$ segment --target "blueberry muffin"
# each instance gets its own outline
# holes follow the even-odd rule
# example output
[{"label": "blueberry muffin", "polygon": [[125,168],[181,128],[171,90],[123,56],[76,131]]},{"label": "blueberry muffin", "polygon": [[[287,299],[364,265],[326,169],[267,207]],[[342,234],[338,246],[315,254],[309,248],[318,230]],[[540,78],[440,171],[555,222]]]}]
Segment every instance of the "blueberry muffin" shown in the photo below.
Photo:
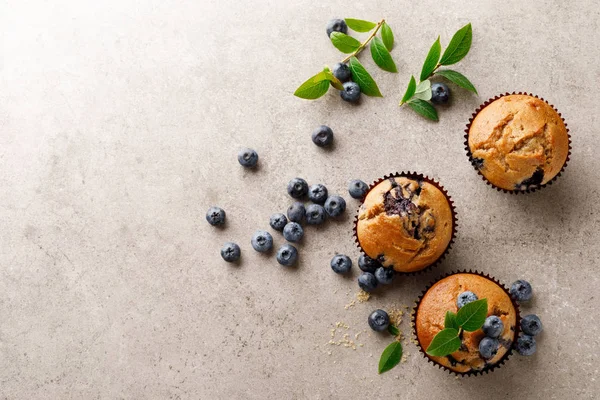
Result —
[{"label": "blueberry muffin", "polygon": [[499,188],[509,191],[524,191],[538,188],[552,180],[561,171],[567,160],[569,153],[569,136],[564,121],[554,108],[543,100],[533,96],[524,94],[514,94],[501,97],[491,102],[478,112],[467,131],[467,143],[473,165],[480,171],[487,181]]},{"label": "blueberry muffin", "polygon": [[409,273],[419,271],[435,263],[448,249],[454,234],[454,213],[448,197],[438,186],[420,175],[408,175],[393,177],[383,180],[370,189],[360,207],[356,224],[356,235],[359,246],[366,255],[377,260],[385,267],[392,268],[399,272]]}]

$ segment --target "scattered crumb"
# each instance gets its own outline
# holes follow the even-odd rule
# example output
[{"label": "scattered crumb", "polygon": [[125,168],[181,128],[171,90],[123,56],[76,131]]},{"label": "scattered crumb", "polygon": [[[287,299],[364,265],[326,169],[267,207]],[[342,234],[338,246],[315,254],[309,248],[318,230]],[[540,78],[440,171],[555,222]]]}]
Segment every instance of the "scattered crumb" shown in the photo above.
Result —
[{"label": "scattered crumb", "polygon": [[355,334],[355,339],[358,339],[359,335],[363,332],[359,332]]},{"label": "scattered crumb", "polygon": [[369,357],[372,357],[374,355],[371,353],[370,352]]},{"label": "scattered crumb", "polygon": [[405,354],[403,354],[401,359],[401,363],[406,363],[407,359],[407,355]]},{"label": "scattered crumb", "polygon": [[388,307],[387,312],[390,318],[390,323],[397,327],[402,323],[403,315],[404,317],[404,312],[402,309],[391,306],[392,307]]},{"label": "scattered crumb", "polygon": [[418,346],[419,344],[419,342],[415,339],[411,337],[410,340],[412,343]]},{"label": "scattered crumb", "polygon": [[344,306],[344,309],[347,310],[352,307],[355,306],[355,302],[357,301],[353,300],[350,303]]},{"label": "scattered crumb", "polygon": [[365,345],[361,343],[360,342],[359,347],[363,347]]},{"label": "scattered crumb", "polygon": [[370,298],[371,294],[363,290],[360,290],[356,295],[357,300],[361,303],[367,302]]},{"label": "scattered crumb", "polygon": [[349,326],[342,321],[338,321],[337,323],[336,321],[336,328],[340,328],[341,327],[346,329],[347,331],[349,328]]},{"label": "scattered crumb", "polygon": [[337,328],[333,328],[329,331],[331,331],[331,338],[334,338],[335,337],[336,329]]},{"label": "scattered crumb", "polygon": [[401,378],[397,375],[396,374],[395,379],[399,380],[397,379],[399,379]]},{"label": "scattered crumb", "polygon": [[332,355],[332,352],[330,351],[327,352],[328,355]]}]

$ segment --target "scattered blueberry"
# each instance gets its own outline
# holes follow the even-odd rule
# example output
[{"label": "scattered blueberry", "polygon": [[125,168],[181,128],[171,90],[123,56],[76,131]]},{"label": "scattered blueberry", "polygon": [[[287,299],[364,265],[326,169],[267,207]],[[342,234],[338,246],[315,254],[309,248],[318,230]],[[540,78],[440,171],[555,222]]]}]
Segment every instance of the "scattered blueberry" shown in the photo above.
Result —
[{"label": "scattered blueberry", "polygon": [[258,160],[258,155],[256,151],[252,149],[246,148],[239,151],[238,156],[238,160],[241,165],[248,168],[252,168],[253,167],[257,164]]},{"label": "scattered blueberry", "polygon": [[358,278],[358,284],[360,288],[367,292],[372,292],[376,288],[378,283],[377,280],[373,274],[368,272],[363,272]]},{"label": "scattered blueberry", "polygon": [[485,359],[490,359],[494,357],[497,353],[498,347],[499,347],[499,343],[498,339],[489,337],[484,337],[479,344],[479,351],[481,356]]},{"label": "scattered blueberry", "polygon": [[348,28],[346,22],[342,19],[332,19],[327,23],[326,28],[327,36],[330,37],[331,33],[335,31],[336,32],[340,32],[345,34],[348,32]]},{"label": "scattered blueberry", "polygon": [[331,267],[333,271],[339,274],[344,274],[350,271],[352,265],[352,261],[348,256],[339,254],[333,257],[330,263]]},{"label": "scattered blueberry", "polygon": [[325,147],[330,145],[333,141],[333,133],[332,129],[325,125],[321,125],[312,132],[312,140],[314,144],[320,147]]},{"label": "scattered blueberry", "polygon": [[478,297],[473,292],[469,291],[465,291],[458,296],[457,301],[457,306],[460,310],[463,306],[471,302],[478,300]]},{"label": "scattered blueberry", "polygon": [[352,79],[352,74],[350,69],[348,65],[344,63],[338,63],[336,64],[335,64],[332,71],[334,76],[343,83],[348,81]]},{"label": "scattered blueberry", "polygon": [[533,294],[532,289],[530,283],[524,280],[517,280],[511,285],[510,292],[511,296],[516,300],[520,302],[526,302],[531,299]]},{"label": "scattered blueberry", "polygon": [[349,184],[348,189],[350,196],[355,199],[362,199],[366,194],[368,190],[368,185],[364,182],[360,180],[352,180]]},{"label": "scattered blueberry", "polygon": [[374,273],[378,269],[376,268],[381,267],[381,264],[377,261],[364,254],[361,254],[358,260],[358,265],[361,270],[365,272]]},{"label": "scattered blueberry", "polygon": [[306,211],[304,206],[303,203],[299,202],[295,202],[288,208],[287,212],[287,216],[289,220],[288,221],[301,223],[303,221],[305,214]]},{"label": "scattered blueberry", "polygon": [[523,356],[529,356],[533,355],[536,351],[536,341],[534,337],[529,335],[521,335],[517,340],[516,349],[519,354]]},{"label": "scattered blueberry", "polygon": [[259,252],[267,252],[272,248],[273,244],[273,239],[270,233],[262,230],[257,230],[254,234],[251,240],[251,244],[254,249]]},{"label": "scattered blueberry", "polygon": [[336,195],[331,195],[333,196],[328,197],[326,201],[324,206],[326,211],[329,216],[333,217],[337,217],[345,211],[346,207],[346,203],[344,199],[340,196]]},{"label": "scattered blueberry", "polygon": [[368,323],[371,328],[375,331],[380,332],[385,331],[389,327],[390,321],[389,315],[385,310],[377,309],[370,314],[368,318]]},{"label": "scattered blueberry", "polygon": [[306,223],[310,225],[317,225],[322,224],[325,220],[326,214],[324,209],[322,205],[316,204],[311,204],[306,207]]},{"label": "scattered blueberry", "polygon": [[225,222],[226,214],[224,210],[218,207],[212,207],[209,208],[206,214],[206,219],[210,225],[214,226],[223,225]]},{"label": "scattered blueberry", "polygon": [[351,102],[357,102],[361,96],[360,86],[355,82],[350,81],[343,84],[343,90],[339,92],[341,97],[344,101]]},{"label": "scattered blueberry", "polygon": [[303,229],[300,224],[294,222],[290,222],[286,224],[283,230],[283,235],[286,240],[290,242],[298,242],[302,239],[303,235]]},{"label": "scattered blueberry", "polygon": [[228,262],[234,262],[238,260],[239,259],[241,254],[240,247],[236,244],[232,242],[226,242],[221,249],[221,255],[224,260]]},{"label": "scattered blueberry", "polygon": [[302,197],[306,195],[308,191],[308,184],[304,179],[300,178],[295,178],[290,180],[287,186],[287,191],[290,196],[294,198],[298,198]]},{"label": "scattered blueberry", "polygon": [[448,102],[450,95],[450,91],[447,85],[443,83],[433,83],[431,86],[432,95],[431,102],[435,104],[445,104]]},{"label": "scattered blueberry", "polygon": [[296,261],[298,257],[298,253],[296,248],[292,245],[286,243],[281,246],[277,252],[276,257],[278,263],[284,266],[289,266],[293,265]]},{"label": "scattered blueberry", "polygon": [[272,228],[278,231],[283,231],[283,227],[284,228],[288,221],[286,216],[282,213],[276,213],[272,215],[271,215],[269,223]]},{"label": "scattered blueberry", "polygon": [[391,268],[387,268],[382,266],[378,268],[377,268],[374,274],[377,280],[380,284],[391,284],[394,276],[394,270]]},{"label": "scattered blueberry", "polygon": [[488,317],[487,317],[482,327],[483,332],[487,337],[496,338],[500,336],[504,329],[503,321],[497,316],[493,315]]},{"label": "scattered blueberry", "polygon": [[328,194],[328,190],[324,185],[320,184],[314,184],[309,187],[308,194],[308,199],[317,204],[324,204],[327,198]]},{"label": "scattered blueberry", "polygon": [[541,321],[538,316],[534,314],[530,314],[522,318],[521,323],[521,329],[524,333],[528,335],[535,336],[542,332],[543,328]]}]

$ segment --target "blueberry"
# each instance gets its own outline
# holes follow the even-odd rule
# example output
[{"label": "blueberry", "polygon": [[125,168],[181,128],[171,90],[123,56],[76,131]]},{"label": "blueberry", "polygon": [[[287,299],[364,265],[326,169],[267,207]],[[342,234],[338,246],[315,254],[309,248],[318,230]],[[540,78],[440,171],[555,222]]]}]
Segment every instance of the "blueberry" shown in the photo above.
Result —
[{"label": "blueberry", "polygon": [[489,337],[484,337],[479,344],[479,352],[481,356],[485,359],[490,359],[494,357],[497,353],[499,347],[499,343],[498,339],[493,338]]},{"label": "blueberry", "polygon": [[334,76],[343,83],[348,81],[352,79],[352,74],[350,69],[348,65],[344,63],[338,63],[336,64],[335,64],[332,71]]},{"label": "blueberry", "polygon": [[251,244],[254,249],[259,252],[267,252],[272,248],[273,244],[273,239],[270,233],[262,230],[257,230],[254,234],[251,240]]},{"label": "blueberry", "polygon": [[504,329],[503,321],[497,316],[493,315],[488,317],[487,317],[482,327],[483,332],[487,337],[496,338],[500,336]]},{"label": "blueberry", "polygon": [[377,309],[370,314],[368,318],[368,323],[371,328],[375,331],[380,332],[385,331],[389,327],[390,321],[389,315],[385,310]]},{"label": "blueberry", "polygon": [[306,219],[306,223],[310,225],[317,225],[322,224],[325,220],[326,213],[322,205],[316,204],[311,204],[306,207],[306,213],[305,215]]},{"label": "blueberry", "polygon": [[313,203],[320,204],[324,204],[327,198],[328,194],[328,190],[324,185],[320,184],[311,185],[308,191],[308,197]]},{"label": "blueberry", "polygon": [[331,267],[333,271],[339,274],[344,274],[350,271],[352,266],[352,262],[350,258],[346,255],[338,254],[333,257],[330,263]]},{"label": "blueberry", "polygon": [[330,37],[331,33],[335,31],[336,32],[340,32],[345,34],[348,32],[348,28],[346,22],[342,19],[332,19],[327,23],[326,28],[327,36]]},{"label": "blueberry", "polygon": [[294,222],[290,222],[286,224],[283,230],[283,235],[286,240],[290,242],[298,242],[302,239],[303,235],[303,229],[300,224]]},{"label": "blueberry", "polygon": [[447,85],[443,83],[433,83],[431,86],[432,95],[431,102],[435,104],[445,104],[448,102],[450,95],[450,91]]},{"label": "blueberry", "polygon": [[226,242],[221,249],[221,255],[224,260],[228,262],[234,262],[238,260],[239,259],[241,254],[240,247],[236,244],[232,242]]},{"label": "blueberry", "polygon": [[538,316],[534,314],[530,314],[522,318],[521,323],[521,329],[524,333],[528,335],[535,336],[542,332],[543,328],[541,321]]},{"label": "blueberry", "polygon": [[258,155],[256,151],[252,149],[247,148],[243,148],[238,154],[238,160],[241,165],[248,168],[252,168],[253,167],[257,164],[258,160]]},{"label": "blueberry", "polygon": [[377,261],[364,254],[361,254],[358,260],[358,265],[361,270],[365,272],[374,273],[380,266],[381,268],[381,264]]},{"label": "blueberry", "polygon": [[344,90],[340,91],[340,95],[343,100],[349,102],[356,102],[359,100],[361,92],[360,87],[357,83],[351,81],[343,83]]},{"label": "blueberry", "polygon": [[363,272],[358,278],[358,284],[360,288],[367,292],[370,292],[376,289],[378,283],[377,280],[373,274],[368,272]]},{"label": "blueberry", "polygon": [[289,221],[294,222],[300,223],[303,221],[306,211],[304,206],[303,203],[299,202],[295,202],[288,208],[287,212],[287,216],[289,220]]},{"label": "blueberry", "polygon": [[325,147],[330,145],[333,141],[333,131],[328,126],[322,125],[315,129],[312,133],[312,140],[314,144],[320,147]]},{"label": "blueberry", "polygon": [[368,190],[368,185],[364,182],[360,180],[352,180],[349,184],[348,189],[350,196],[355,199],[362,199],[366,194]]},{"label": "blueberry", "polygon": [[380,267],[378,268],[377,268],[374,274],[377,280],[380,284],[391,284],[394,276],[394,271],[392,268]]},{"label": "blueberry", "polygon": [[324,206],[326,211],[329,216],[333,217],[337,217],[345,211],[346,207],[346,202],[342,197],[337,195],[329,196],[326,201]]},{"label": "blueberry", "polygon": [[533,294],[532,289],[530,283],[524,280],[517,280],[512,284],[509,292],[514,299],[520,302],[526,302],[531,299]]},{"label": "blueberry", "polygon": [[529,335],[521,335],[517,340],[516,349],[519,354],[523,356],[529,356],[533,355],[536,351],[536,341],[534,337]]},{"label": "blueberry", "polygon": [[278,231],[283,231],[283,227],[284,228],[288,221],[286,216],[282,213],[276,213],[272,215],[271,215],[269,223],[272,228]]},{"label": "blueberry", "polygon": [[292,245],[286,243],[281,246],[277,252],[276,257],[278,263],[284,266],[289,266],[293,265],[296,261],[298,257],[298,253],[296,248]]},{"label": "blueberry", "polygon": [[473,292],[469,291],[465,291],[458,296],[457,301],[457,306],[460,310],[463,306],[471,302],[478,300],[478,297]]},{"label": "blueberry", "polygon": [[209,208],[206,214],[206,219],[210,225],[214,226],[223,225],[225,222],[226,214],[224,210],[218,207],[212,207]]},{"label": "blueberry", "polygon": [[304,179],[300,178],[295,178],[290,180],[287,186],[287,191],[290,196],[294,198],[298,198],[302,197],[306,195],[308,191],[308,184]]}]

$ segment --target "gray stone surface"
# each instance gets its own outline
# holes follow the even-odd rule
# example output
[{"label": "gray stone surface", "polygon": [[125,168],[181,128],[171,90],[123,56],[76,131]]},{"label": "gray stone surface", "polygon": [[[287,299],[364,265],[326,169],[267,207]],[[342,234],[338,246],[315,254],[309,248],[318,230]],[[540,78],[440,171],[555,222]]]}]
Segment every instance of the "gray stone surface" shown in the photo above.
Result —
[{"label": "gray stone surface", "polygon": [[[315,399],[343,398],[460,399],[590,399],[598,397],[599,237],[598,82],[600,78],[599,9],[593,1],[345,1],[65,1],[0,1],[0,247],[0,397],[10,399],[174,398]],[[534,358],[515,357],[492,374],[472,379],[455,379],[424,361],[412,343],[405,344],[406,362],[382,376],[376,375],[378,357],[390,337],[364,333],[368,312],[380,307],[411,305],[426,283],[442,273],[464,268],[480,269],[507,283],[523,277],[535,286],[535,303],[528,309],[539,314],[546,326]],[[356,295],[356,265],[352,279],[331,272],[328,261],[337,252],[358,256],[350,233],[357,202],[347,196],[346,185],[352,177],[372,181],[385,173],[413,169],[440,180],[455,200],[460,222],[457,242],[444,264],[427,275],[403,279],[365,303],[344,309]],[[486,187],[465,158],[462,133],[471,112],[485,99],[505,91],[530,91],[546,98],[563,112],[573,136],[572,160],[561,180],[543,191],[525,196],[509,196]],[[394,75],[378,70],[366,54],[360,56],[387,96],[350,107],[332,93],[312,103],[291,95],[305,78],[342,58],[325,37],[325,22],[336,15],[376,20],[385,16],[398,36],[393,54],[400,72]],[[269,214],[287,208],[286,182],[298,175],[348,197],[349,212],[343,220],[306,230],[298,268],[281,268],[271,256],[253,252],[249,241],[254,230],[268,228]],[[452,106],[440,111],[440,123],[431,123],[396,105],[411,73],[417,75],[428,48],[438,34],[446,45],[452,33],[470,20],[475,33],[470,55],[456,67],[470,77],[479,90],[479,97],[454,89]],[[324,151],[311,143],[310,132],[319,124],[329,124],[337,136],[334,151]],[[245,145],[260,152],[260,169],[250,172],[239,167],[235,153]],[[241,265],[226,265],[218,256],[221,244],[230,239],[242,245]],[[218,230],[205,223],[204,214],[210,205],[221,205],[228,213],[227,227]],[[330,330],[341,320],[350,328],[337,328],[335,341],[347,332],[358,349],[328,345]],[[406,319],[400,327],[406,336],[411,332]]]}]

